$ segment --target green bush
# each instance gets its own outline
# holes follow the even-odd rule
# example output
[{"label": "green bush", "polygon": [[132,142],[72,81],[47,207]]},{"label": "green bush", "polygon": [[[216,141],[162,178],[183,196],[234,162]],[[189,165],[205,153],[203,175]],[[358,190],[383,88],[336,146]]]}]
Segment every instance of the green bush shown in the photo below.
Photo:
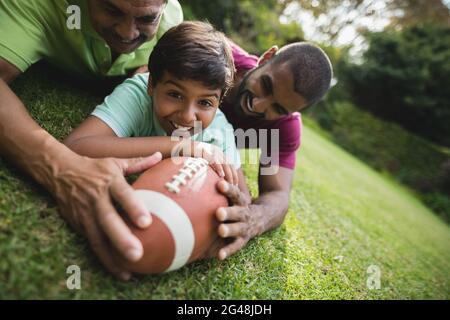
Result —
[{"label": "green bush", "polygon": [[189,20],[198,19],[202,20],[206,19],[214,25],[237,43],[250,52],[257,54],[261,54],[274,45],[282,46],[288,43],[303,40],[304,35],[300,25],[294,22],[290,23],[281,23],[279,18],[284,8],[282,4],[276,0],[261,0],[257,1],[247,0],[225,0],[221,1],[199,0],[184,0],[182,4],[185,15],[185,19]]},{"label": "green bush", "polygon": [[441,167],[440,182],[440,188],[446,192],[448,194],[450,194],[450,158],[445,162],[443,163]]},{"label": "green bush", "polygon": [[450,224],[450,214],[449,210],[450,206],[450,198],[449,196],[439,192],[431,192],[433,193],[428,193],[423,195],[422,198],[425,204],[435,212],[445,221]]},{"label": "green bush", "polygon": [[440,144],[450,146],[450,80],[450,27],[428,25],[409,28],[402,31],[390,32],[386,31],[367,35],[369,46],[363,57],[363,63],[359,65],[350,63],[344,60],[338,66],[339,79],[344,82],[358,107],[362,107],[383,118],[400,124],[409,130]]}]

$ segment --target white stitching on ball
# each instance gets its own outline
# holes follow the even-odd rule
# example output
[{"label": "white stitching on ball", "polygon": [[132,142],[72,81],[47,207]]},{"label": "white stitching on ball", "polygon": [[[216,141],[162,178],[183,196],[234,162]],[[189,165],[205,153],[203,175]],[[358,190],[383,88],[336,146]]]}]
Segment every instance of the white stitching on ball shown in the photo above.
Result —
[{"label": "white stitching on ball", "polygon": [[166,183],[165,186],[170,192],[178,194],[180,193],[180,185],[186,185],[187,179],[191,179],[195,174],[205,166],[209,165],[208,161],[202,158],[189,158],[184,162],[184,166],[178,171],[178,174],[173,176],[171,181]]}]

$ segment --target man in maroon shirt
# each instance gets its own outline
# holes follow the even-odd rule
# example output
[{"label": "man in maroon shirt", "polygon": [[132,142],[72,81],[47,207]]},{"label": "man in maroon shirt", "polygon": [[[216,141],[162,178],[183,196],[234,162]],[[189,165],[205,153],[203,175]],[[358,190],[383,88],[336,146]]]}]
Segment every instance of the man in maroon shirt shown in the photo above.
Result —
[{"label": "man in maroon shirt", "polygon": [[[219,208],[215,214],[221,223],[219,227],[219,236],[232,239],[230,243],[221,249],[218,254],[219,259],[225,259],[239,250],[252,238],[279,226],[283,221],[289,205],[289,199],[296,159],[296,154],[301,142],[301,129],[302,125],[300,111],[322,99],[329,88],[332,76],[332,66],[326,54],[316,46],[303,42],[288,45],[279,50],[274,46],[259,58],[249,54],[232,42],[233,54],[237,71],[234,87],[225,98],[221,109],[235,129],[240,129],[241,136],[247,130],[268,131],[267,140],[260,133],[253,144],[238,145],[246,139],[239,139],[239,133],[235,131],[238,147],[261,148],[261,155],[258,181],[259,189],[259,197],[251,201],[235,186],[223,182],[219,182],[219,190],[228,197],[234,205],[227,208]],[[278,134],[272,135],[275,130]]]}]

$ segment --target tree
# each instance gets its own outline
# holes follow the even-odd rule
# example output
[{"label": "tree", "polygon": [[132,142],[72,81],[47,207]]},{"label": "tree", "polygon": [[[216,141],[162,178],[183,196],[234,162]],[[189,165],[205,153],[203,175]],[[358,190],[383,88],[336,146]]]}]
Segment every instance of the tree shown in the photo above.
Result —
[{"label": "tree", "polygon": [[381,117],[398,123],[410,130],[443,145],[450,146],[450,84],[450,27],[429,25],[408,28],[401,31],[383,32],[368,34],[369,48],[363,57],[363,63],[359,65],[342,62],[337,69],[341,80],[353,97],[358,106],[364,108]]},{"label": "tree", "polygon": [[248,0],[224,0],[220,1],[200,0],[186,0],[181,2],[187,19],[206,19],[250,52],[260,54],[273,45],[282,46],[289,43],[303,40],[303,32],[300,26],[295,22],[281,23],[280,17],[284,9],[289,1],[271,0],[260,0],[256,1]]},{"label": "tree", "polygon": [[403,28],[408,27],[426,24],[432,24],[446,26],[450,26],[450,12],[449,7],[444,4],[441,0],[397,0],[393,1],[390,1],[390,10],[398,10],[402,13],[391,18],[391,26]]},{"label": "tree", "polygon": [[362,39],[362,34],[368,31],[382,31],[385,27],[399,30],[403,28],[421,24],[431,23],[446,26],[450,26],[450,14],[449,7],[440,0],[347,0],[343,1],[339,0],[315,0],[311,1],[307,0],[286,0],[282,2],[285,8],[284,15],[288,21],[296,21],[300,24],[305,23],[304,18],[306,11],[311,17],[307,20],[313,20],[313,34],[309,37],[314,40],[319,39],[332,45],[339,45],[338,39],[345,29],[349,27],[355,31],[353,42],[358,38]]}]

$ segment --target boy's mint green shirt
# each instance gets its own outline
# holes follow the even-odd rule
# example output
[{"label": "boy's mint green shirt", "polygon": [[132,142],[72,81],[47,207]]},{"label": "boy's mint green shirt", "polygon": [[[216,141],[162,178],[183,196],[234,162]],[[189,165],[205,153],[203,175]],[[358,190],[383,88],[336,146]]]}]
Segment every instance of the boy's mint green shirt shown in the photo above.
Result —
[{"label": "boy's mint green shirt", "polygon": [[[124,81],[121,85],[117,86],[111,94],[107,96],[102,104],[96,107],[92,114],[107,124],[114,132],[119,137],[135,137],[158,136],[166,136],[167,134],[161,126],[154,113],[153,103],[151,98],[147,92],[149,73],[137,75]],[[193,135],[191,139],[202,142],[213,144],[221,149],[230,163],[237,169],[241,167],[240,157],[235,144],[234,130],[232,126],[221,111],[217,109],[214,119],[207,128],[200,133]]]},{"label": "boy's mint green shirt", "polygon": [[[112,64],[111,50],[104,40],[97,33],[91,25],[89,16],[87,0],[0,0],[0,57],[14,65],[23,72],[34,63],[42,59],[46,59],[51,63],[69,72],[80,75],[109,76],[120,76],[148,63],[148,59],[157,41],[169,28],[182,22],[183,18],[181,6],[177,0],[168,0],[166,7],[160,22],[156,36],[151,40],[145,43],[132,53],[120,55]],[[73,11],[67,12],[70,5],[77,5],[81,12],[81,28],[72,30],[67,27],[67,20]]]}]

